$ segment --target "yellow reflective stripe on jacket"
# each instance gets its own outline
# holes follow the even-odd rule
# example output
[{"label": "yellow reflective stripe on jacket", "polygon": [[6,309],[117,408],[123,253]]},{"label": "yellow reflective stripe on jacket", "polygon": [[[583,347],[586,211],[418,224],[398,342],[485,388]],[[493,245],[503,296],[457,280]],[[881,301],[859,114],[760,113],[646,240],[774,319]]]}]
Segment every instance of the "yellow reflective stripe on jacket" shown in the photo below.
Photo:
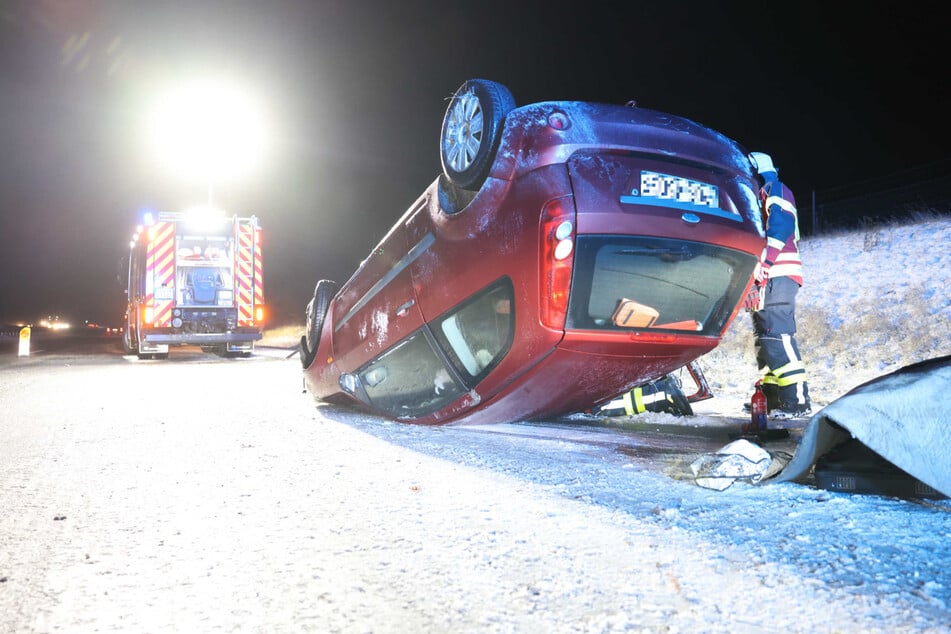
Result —
[{"label": "yellow reflective stripe on jacket", "polygon": [[642,413],[646,411],[646,408],[643,397],[643,387],[637,387],[623,395],[623,401],[627,415],[632,415]]},{"label": "yellow reflective stripe on jacket", "polygon": [[761,381],[762,385],[778,385],[778,380],[771,374],[767,373],[762,376]]},{"label": "yellow reflective stripe on jacket", "polygon": [[624,393],[623,397],[623,401],[626,414],[630,416],[635,413],[634,408],[632,401],[632,390]]},{"label": "yellow reflective stripe on jacket", "polygon": [[634,402],[634,407],[635,413],[642,413],[646,411],[646,406],[643,397],[643,388],[639,387],[632,390]]},{"label": "yellow reflective stripe on jacket", "polygon": [[781,387],[802,383],[806,381],[806,372],[803,362],[799,359],[795,359],[772,371],[775,378],[775,384]]}]

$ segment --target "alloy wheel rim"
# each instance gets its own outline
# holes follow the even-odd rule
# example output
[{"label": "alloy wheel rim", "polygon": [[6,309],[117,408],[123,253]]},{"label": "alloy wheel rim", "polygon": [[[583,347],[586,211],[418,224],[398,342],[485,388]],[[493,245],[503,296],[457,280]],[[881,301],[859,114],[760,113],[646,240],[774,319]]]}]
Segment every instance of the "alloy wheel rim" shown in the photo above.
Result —
[{"label": "alloy wheel rim", "polygon": [[450,113],[445,140],[446,157],[451,168],[460,173],[471,167],[482,144],[484,127],[484,113],[479,99],[471,90],[457,98]]}]

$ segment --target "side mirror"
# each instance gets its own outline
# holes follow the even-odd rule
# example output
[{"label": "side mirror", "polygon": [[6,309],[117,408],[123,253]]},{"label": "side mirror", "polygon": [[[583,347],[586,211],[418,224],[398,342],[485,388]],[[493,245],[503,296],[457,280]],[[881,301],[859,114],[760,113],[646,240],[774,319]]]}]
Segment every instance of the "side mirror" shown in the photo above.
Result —
[{"label": "side mirror", "polygon": [[339,385],[343,391],[352,396],[357,396],[357,394],[359,383],[359,377],[353,373],[343,373],[339,378]]},{"label": "side mirror", "polygon": [[339,384],[342,390],[364,404],[371,405],[370,400],[360,376],[358,373],[342,373],[339,379]]}]

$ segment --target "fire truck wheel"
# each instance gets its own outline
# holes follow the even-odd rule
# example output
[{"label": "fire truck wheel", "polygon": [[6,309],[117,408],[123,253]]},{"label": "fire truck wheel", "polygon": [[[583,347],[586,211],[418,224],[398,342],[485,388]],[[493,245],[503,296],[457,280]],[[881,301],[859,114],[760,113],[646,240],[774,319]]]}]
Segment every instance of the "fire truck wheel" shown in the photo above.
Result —
[{"label": "fire truck wheel", "polygon": [[335,282],[330,280],[319,280],[315,288],[314,296],[306,307],[305,324],[305,334],[301,339],[300,359],[305,369],[310,366],[315,358],[325,317],[331,302],[339,289],[339,285]]},{"label": "fire truck wheel", "polygon": [[136,348],[131,341],[131,338],[127,327],[122,334],[122,342],[123,350],[125,354],[132,354],[137,352]]}]

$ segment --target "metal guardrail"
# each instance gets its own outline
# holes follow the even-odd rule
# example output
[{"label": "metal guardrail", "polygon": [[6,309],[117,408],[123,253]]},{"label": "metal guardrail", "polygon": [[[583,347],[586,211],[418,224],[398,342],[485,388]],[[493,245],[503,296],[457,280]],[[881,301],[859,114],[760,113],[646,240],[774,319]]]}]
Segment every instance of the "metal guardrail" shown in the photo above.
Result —
[{"label": "metal guardrail", "polygon": [[0,326],[0,339],[11,338],[9,339],[19,338],[21,327],[17,326]]}]

